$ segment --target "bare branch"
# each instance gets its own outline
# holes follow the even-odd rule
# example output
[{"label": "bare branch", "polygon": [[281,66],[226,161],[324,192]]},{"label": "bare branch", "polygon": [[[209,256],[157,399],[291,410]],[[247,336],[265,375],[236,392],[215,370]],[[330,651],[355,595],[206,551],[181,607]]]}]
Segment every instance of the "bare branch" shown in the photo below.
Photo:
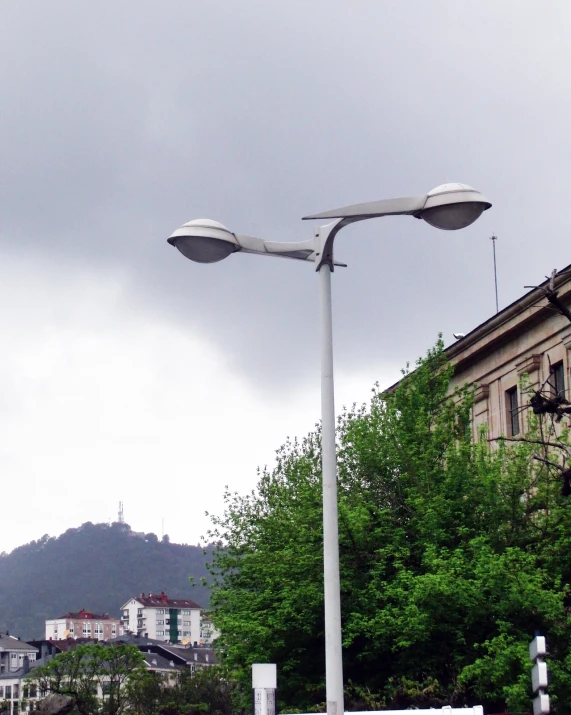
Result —
[{"label": "bare branch", "polygon": [[495,438],[488,438],[488,441],[496,441],[523,442],[533,444],[537,444],[545,446],[549,446],[558,448],[565,452],[567,455],[571,457],[571,448],[566,445],[548,440],[532,439],[527,438],[523,437],[506,437],[503,436]]},{"label": "bare branch", "polygon": [[564,471],[564,467],[545,458],[541,457],[537,455],[533,455],[533,459],[540,462],[544,463],[557,469],[562,472]]}]

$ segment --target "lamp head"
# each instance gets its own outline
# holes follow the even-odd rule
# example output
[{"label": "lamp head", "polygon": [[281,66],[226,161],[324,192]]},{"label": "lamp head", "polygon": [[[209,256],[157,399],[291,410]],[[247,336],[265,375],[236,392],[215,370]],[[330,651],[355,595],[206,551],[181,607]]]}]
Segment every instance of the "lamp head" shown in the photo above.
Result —
[{"label": "lamp head", "polygon": [[455,183],[449,183],[438,186],[429,192],[423,208],[416,214],[417,218],[421,218],[434,227],[446,230],[455,230],[464,228],[476,221],[483,212],[491,207],[491,203],[477,190],[465,184]]},{"label": "lamp head", "polygon": [[199,263],[214,263],[222,260],[240,249],[235,235],[220,223],[209,219],[197,219],[185,223],[168,238],[168,243],[177,248],[186,258]]}]

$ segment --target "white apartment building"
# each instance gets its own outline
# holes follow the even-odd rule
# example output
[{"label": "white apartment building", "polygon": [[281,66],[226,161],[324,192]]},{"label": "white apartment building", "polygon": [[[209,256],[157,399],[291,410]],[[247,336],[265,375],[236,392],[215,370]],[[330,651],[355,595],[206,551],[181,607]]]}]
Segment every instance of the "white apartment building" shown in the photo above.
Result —
[{"label": "white apartment building", "polygon": [[201,620],[200,637],[199,645],[211,645],[216,638],[220,635],[216,628],[214,626],[211,620],[208,616],[202,616]]},{"label": "white apartment building", "polygon": [[122,607],[121,623],[125,631],[152,639],[173,643],[196,644],[200,641],[201,621],[201,607],[190,599],[171,599],[162,591],[160,594],[142,594],[127,601]]},{"label": "white apartment building", "polygon": [[85,638],[97,640],[107,640],[123,634],[122,626],[119,620],[106,614],[97,614],[83,609],[76,613],[70,612],[58,618],[45,621],[45,640],[59,640]]}]

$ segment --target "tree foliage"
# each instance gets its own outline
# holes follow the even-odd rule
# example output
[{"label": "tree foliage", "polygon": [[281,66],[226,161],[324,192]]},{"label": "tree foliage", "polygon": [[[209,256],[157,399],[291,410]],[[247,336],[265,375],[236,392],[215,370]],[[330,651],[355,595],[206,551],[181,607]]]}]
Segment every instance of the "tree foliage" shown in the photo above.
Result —
[{"label": "tree foliage", "polygon": [[[468,388],[449,396],[451,372],[440,341],[412,371],[405,370],[397,390],[387,394],[374,389],[370,405],[345,411],[338,419],[339,515],[344,664],[347,706],[354,709],[483,704],[493,712],[529,709],[531,696],[527,645],[538,629],[547,636],[550,647],[552,698],[559,713],[571,712],[571,644],[567,585],[571,576],[570,509],[547,464],[536,461],[531,443],[489,446],[485,438],[473,441],[471,422],[472,397]],[[214,622],[222,634],[217,644],[226,669],[247,688],[253,662],[277,662],[281,709],[320,709],[324,700],[324,648],[320,449],[320,427],[301,441],[289,441],[278,451],[275,469],[261,471],[257,488],[246,496],[227,492],[225,514],[213,518],[212,539],[221,542],[210,565],[216,583],[211,602]],[[541,433],[541,418],[531,416],[527,436]]]},{"label": "tree foliage", "polygon": [[[77,712],[81,715],[121,715],[129,706],[129,694],[128,683],[145,672],[143,664],[144,657],[137,647],[122,644],[111,646],[100,644],[78,645],[67,652],[60,653],[44,664],[36,667],[29,676],[29,682],[36,682],[41,692],[71,696],[74,700]],[[102,694],[102,698],[98,698],[98,693]]]},{"label": "tree foliage", "polygon": [[189,668],[168,673],[150,672],[145,667],[143,654],[136,646],[92,644],[76,646],[67,652],[58,654],[46,663],[33,669],[28,678],[28,683],[36,683],[40,692],[70,696],[75,702],[75,712],[81,715],[122,715],[127,712],[139,715],[226,715],[237,711],[235,707],[235,689],[217,666],[204,667],[192,672]]},{"label": "tree foliage", "polygon": [[235,690],[224,676],[221,669],[215,665],[197,670],[195,674],[186,669],[178,673],[173,682],[167,682],[155,673],[146,672],[134,679],[129,686],[130,710],[138,715],[227,715],[237,711],[235,707]]}]

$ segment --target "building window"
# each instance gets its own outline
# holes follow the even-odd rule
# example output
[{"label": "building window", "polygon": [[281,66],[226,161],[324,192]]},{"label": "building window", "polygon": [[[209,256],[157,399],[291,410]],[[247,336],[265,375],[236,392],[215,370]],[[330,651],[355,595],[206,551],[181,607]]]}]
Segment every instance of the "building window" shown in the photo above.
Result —
[{"label": "building window", "polygon": [[186,626],[190,626],[190,621],[186,620],[184,622],[183,620],[183,625]]},{"label": "building window", "polygon": [[183,609],[182,612],[183,615],[190,615],[191,613],[190,609]]},{"label": "building window", "polygon": [[139,618],[143,617],[143,610],[144,609],[140,608],[137,611],[137,617]]},{"label": "building window", "polygon": [[84,623],[83,626],[82,633],[84,637],[89,636],[91,636],[91,624],[89,623]]},{"label": "building window", "polygon": [[162,630],[157,630],[156,632],[157,636],[164,636],[164,631]]},{"label": "building window", "polygon": [[112,631],[112,636],[115,637],[116,635],[116,624],[112,624],[111,633]]},{"label": "building window", "polygon": [[556,397],[565,398],[565,373],[563,361],[562,361],[552,366],[550,382],[554,393]]},{"label": "building window", "polygon": [[506,410],[507,416],[508,436],[515,436],[520,433],[520,429],[518,405],[518,395],[517,386],[505,392],[506,394]]},{"label": "building window", "polygon": [[157,609],[156,612],[157,614],[164,615],[165,611],[164,609]]},{"label": "building window", "polygon": [[5,698],[8,700],[12,699],[12,686],[10,685],[6,685],[5,688]]},{"label": "building window", "polygon": [[32,683],[30,685],[30,689],[29,694],[30,692],[30,698],[36,698],[37,696],[37,685]]}]

